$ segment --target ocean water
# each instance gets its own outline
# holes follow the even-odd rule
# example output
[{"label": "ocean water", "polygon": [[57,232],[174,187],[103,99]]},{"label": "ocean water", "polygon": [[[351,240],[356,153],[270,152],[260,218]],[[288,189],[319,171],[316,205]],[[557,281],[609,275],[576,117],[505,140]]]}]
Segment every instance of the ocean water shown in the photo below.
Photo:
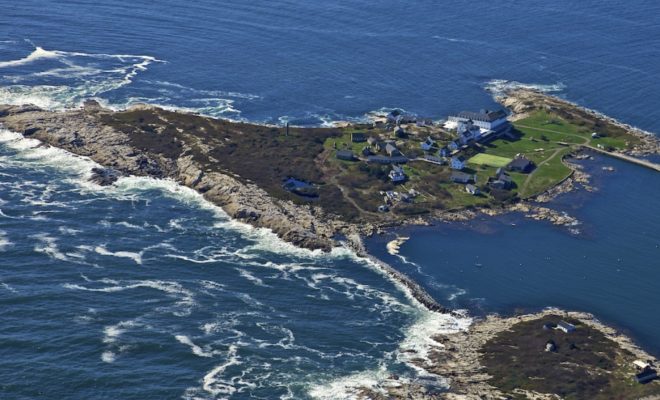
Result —
[{"label": "ocean water", "polygon": [[[560,227],[527,219],[519,214],[509,214],[493,218],[483,217],[465,223],[439,224],[431,227],[402,229],[370,240],[369,247],[372,252],[416,279],[438,300],[455,307],[469,309],[474,316],[494,312],[508,315],[520,311],[533,311],[550,306],[589,312],[628,335],[654,355],[660,355],[660,316],[657,311],[660,295],[657,286],[660,279],[660,214],[658,210],[660,191],[660,174],[622,161],[596,156],[595,160],[582,162],[598,192],[581,191],[563,195],[549,206],[577,218],[580,222],[574,226]],[[396,254],[388,254],[384,244],[396,236],[409,237]],[[603,166],[614,166],[615,172],[602,171]]]},{"label": "ocean water", "polygon": [[[101,188],[85,182],[93,162],[46,148],[13,132],[0,131],[0,395],[3,399],[66,398],[152,399],[347,398],[356,385],[376,385],[393,372],[413,379],[418,372],[407,363],[410,353],[423,358],[431,330],[465,328],[471,318],[450,318],[425,313],[401,290],[365,261],[340,248],[327,255],[293,249],[270,234],[234,222],[193,193],[171,183],[125,177],[114,188]],[[521,1],[458,3],[330,0],[325,2],[285,1],[110,2],[26,0],[4,4],[0,19],[0,103],[32,103],[51,109],[74,107],[90,96],[115,109],[144,102],[231,119],[318,126],[340,120],[362,120],[369,112],[397,107],[428,117],[441,118],[452,111],[496,107],[491,93],[509,85],[528,85],[552,92],[650,131],[660,132],[660,52],[660,5],[652,1],[525,2]],[[391,236],[373,238],[371,249],[420,281],[440,302],[470,310],[473,315],[552,305],[589,311],[626,331],[658,355],[660,322],[653,306],[658,303],[658,174],[606,159],[588,164],[602,190],[594,194],[567,195],[556,205],[583,221],[573,232],[513,216],[413,231],[397,257],[386,254],[384,244]],[[616,165],[615,174],[599,173],[601,163]]]}]

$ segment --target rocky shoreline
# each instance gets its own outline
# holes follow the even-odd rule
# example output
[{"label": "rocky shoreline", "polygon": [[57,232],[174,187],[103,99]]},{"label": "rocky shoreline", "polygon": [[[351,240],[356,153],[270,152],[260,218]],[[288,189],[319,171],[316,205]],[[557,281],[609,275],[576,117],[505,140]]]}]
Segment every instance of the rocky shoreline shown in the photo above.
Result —
[{"label": "rocky shoreline", "polygon": [[[637,359],[658,363],[657,359],[641,349],[629,337],[602,323],[591,314],[580,312],[570,312],[554,308],[549,308],[540,312],[510,317],[491,315],[483,319],[475,321],[467,330],[446,334],[439,334],[432,337],[436,344],[430,351],[430,362],[417,363],[418,367],[433,375],[447,379],[448,389],[436,389],[429,385],[426,379],[408,381],[404,382],[395,379],[385,383],[377,390],[364,388],[360,391],[360,399],[412,399],[483,400],[512,398],[492,384],[492,377],[484,363],[484,348],[488,342],[499,335],[508,333],[516,326],[522,323],[540,321],[548,316],[575,321],[602,334],[606,340],[616,344],[624,356],[619,361],[620,367],[626,369],[628,364]],[[518,389],[514,392],[522,398],[542,400],[557,400],[563,397],[553,393],[544,393],[528,390]],[[660,382],[654,380],[646,390],[654,394],[646,399],[660,399]],[[625,379],[634,380],[631,372]]]},{"label": "rocky shoreline", "polygon": [[[455,312],[439,304],[416,282],[389,265],[368,254],[363,245],[361,238],[392,226],[392,221],[386,224],[368,223],[349,223],[311,203],[302,205],[273,197],[266,190],[227,171],[211,170],[193,154],[193,148],[206,148],[208,159],[214,160],[208,144],[174,140],[167,145],[181,148],[176,155],[147,151],[135,146],[128,133],[103,123],[103,117],[115,112],[101,108],[95,101],[89,101],[80,109],[57,112],[43,110],[33,106],[0,106],[0,126],[78,155],[88,157],[102,166],[90,171],[92,181],[100,185],[112,185],[122,176],[134,175],[173,180],[200,193],[209,201],[221,207],[230,217],[258,228],[270,229],[285,241],[303,248],[326,251],[338,245],[337,235],[344,236],[346,245],[358,255],[369,260],[384,274],[402,286],[421,306],[430,311],[451,314]],[[588,314],[568,313],[558,310],[549,310],[541,313],[512,318],[491,316],[474,324],[468,331],[434,337],[438,345],[433,350],[432,365],[417,365],[432,374],[451,378],[451,392],[430,393],[427,385],[413,382],[390,385],[386,397],[364,388],[363,393],[368,398],[435,398],[458,399],[502,398],[501,393],[487,383],[489,378],[479,361],[479,347],[497,333],[508,329],[517,322],[541,317],[550,312],[561,313],[593,326],[634,354],[648,357],[628,339],[601,324]],[[472,219],[481,214],[496,215],[508,212],[519,212],[534,220],[545,220],[557,225],[571,226],[579,222],[573,217],[541,205],[564,193],[575,190],[578,184],[590,191],[589,178],[577,165],[568,164],[574,173],[558,185],[532,198],[497,208],[479,208],[454,211],[439,211],[426,217],[398,221],[395,225],[410,224],[428,224],[434,221],[462,221]],[[527,90],[517,90],[498,100],[514,112],[513,119],[541,106],[574,107],[603,119],[608,117],[557,98]],[[632,155],[660,153],[660,140],[628,125],[607,118],[609,123],[625,128],[641,139],[640,144],[630,151]],[[136,106],[143,109],[151,106]]]},{"label": "rocky shoreline", "polygon": [[[199,192],[209,201],[221,207],[230,217],[258,228],[269,228],[283,240],[300,247],[315,250],[328,251],[339,244],[336,238],[341,235],[359,255],[369,257],[359,238],[384,231],[394,226],[431,224],[437,221],[449,222],[470,220],[480,215],[492,216],[510,212],[519,212],[532,219],[548,221],[557,225],[571,226],[579,223],[575,218],[541,205],[564,193],[574,190],[579,185],[590,191],[588,177],[578,166],[567,163],[574,173],[558,185],[532,198],[497,207],[481,207],[452,211],[437,210],[424,217],[404,218],[398,220],[350,222],[312,203],[300,204],[277,198],[260,186],[229,171],[208,168],[216,161],[213,155],[213,148],[198,137],[187,137],[181,130],[171,137],[171,143],[154,143],[161,148],[160,152],[136,146],[134,134],[105,122],[119,112],[102,108],[96,101],[87,101],[82,108],[63,111],[47,111],[31,105],[18,106],[0,105],[0,124],[6,128],[75,154],[88,157],[102,166],[91,171],[91,180],[100,185],[111,185],[122,176],[133,175],[173,180]],[[527,89],[519,89],[508,92],[497,100],[512,111],[511,119],[515,119],[541,107],[562,107],[578,110],[624,128],[643,141],[633,151],[637,153],[660,153],[660,140],[642,131],[561,99]],[[411,290],[414,297],[431,310],[444,310],[414,282],[385,264],[383,272]],[[137,105],[127,111],[153,111],[157,114],[157,108],[146,105]],[[202,116],[190,116],[199,120],[213,120]],[[384,263],[378,260],[371,260],[379,265]],[[255,127],[237,124],[239,130],[244,126]]]},{"label": "rocky shoreline", "polygon": [[112,184],[121,176],[145,176],[161,179],[171,179],[200,193],[209,201],[221,207],[230,217],[259,228],[268,228],[284,240],[297,246],[312,249],[329,250],[337,244],[333,238],[338,232],[349,233],[359,229],[325,213],[317,207],[296,205],[289,201],[276,200],[258,185],[242,182],[231,174],[208,170],[192,156],[188,143],[184,143],[179,156],[173,157],[140,149],[133,145],[128,134],[103,123],[101,118],[114,112],[101,108],[95,101],[88,101],[83,108],[59,112],[46,111],[34,106],[0,106],[0,124],[8,129],[78,155],[88,157],[102,166],[92,171],[92,181],[102,185]]}]

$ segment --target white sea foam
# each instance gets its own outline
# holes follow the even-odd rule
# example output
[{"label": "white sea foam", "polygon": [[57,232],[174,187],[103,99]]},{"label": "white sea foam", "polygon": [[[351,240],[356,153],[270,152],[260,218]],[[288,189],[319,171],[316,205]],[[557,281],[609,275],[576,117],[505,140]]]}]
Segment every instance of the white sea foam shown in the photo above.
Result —
[{"label": "white sea foam", "polygon": [[190,347],[192,352],[196,355],[200,357],[204,357],[208,358],[213,357],[216,353],[215,351],[211,351],[207,349],[203,349],[203,348],[195,344],[188,336],[184,335],[175,335],[175,339],[180,343]]},{"label": "white sea foam", "polygon": [[[109,54],[100,54],[54,50],[46,50],[37,46],[32,53],[21,59],[0,62],[0,68],[16,68],[42,60],[52,60],[58,62],[61,66],[45,70],[20,75],[4,76],[4,80],[15,84],[0,87],[0,102],[7,104],[32,104],[49,109],[61,109],[80,105],[83,100],[117,89],[130,84],[138,73],[146,70],[151,63],[162,62],[154,57],[143,55]],[[28,84],[35,79],[45,79],[66,80],[68,84]]]},{"label": "white sea foam", "polygon": [[18,291],[10,285],[4,282],[0,282],[0,286],[4,288],[6,290],[12,293],[18,293]]},{"label": "white sea foam", "polygon": [[57,239],[50,236],[44,233],[32,236],[32,238],[36,239],[39,243],[34,246],[34,251],[40,253],[48,255],[50,258],[61,261],[69,261],[69,258],[65,254],[61,252],[57,244]]},{"label": "white sea foam", "polygon": [[537,90],[546,93],[554,93],[563,91],[566,87],[561,81],[553,84],[541,84],[523,83],[515,81],[496,79],[494,79],[487,82],[485,86],[486,90],[490,92],[495,97],[502,95],[505,92],[509,90],[520,89],[528,89]]},{"label": "white sea foam", "polygon": [[113,252],[108,250],[102,246],[96,246],[94,250],[98,254],[106,256],[112,256],[122,258],[128,258],[134,261],[137,265],[142,265],[142,252],[139,253],[126,251],[119,251]]},{"label": "white sea foam", "polygon": [[122,321],[117,324],[106,326],[103,331],[104,332],[103,343],[109,344],[114,343],[118,340],[121,335],[127,331],[127,328],[131,328],[135,326],[134,321]]},{"label": "white sea foam", "polygon": [[[415,306],[414,308],[402,303],[393,296],[348,278],[325,272],[328,268],[320,267],[310,263],[291,263],[257,262],[253,260],[254,253],[279,253],[312,261],[350,259],[382,273],[381,268],[374,262],[357,256],[348,248],[337,248],[328,253],[300,249],[285,243],[272,232],[266,229],[257,229],[245,224],[232,220],[219,208],[206,201],[199,193],[179,185],[172,181],[146,178],[126,177],[120,179],[114,187],[102,188],[90,185],[88,189],[104,192],[111,196],[140,195],[146,191],[157,190],[186,204],[211,211],[215,220],[214,227],[240,233],[254,243],[238,251],[227,250],[227,255],[244,258],[246,264],[255,263],[261,266],[276,269],[293,275],[302,270],[316,270],[307,281],[317,287],[327,280],[349,297],[358,295],[379,300],[383,307],[395,307],[405,311],[420,312],[419,321],[406,331],[406,338],[402,343],[401,349],[413,349],[422,357],[428,354],[430,346],[438,345],[428,338],[439,329],[458,329],[469,323],[469,319],[458,319],[433,313],[425,314],[407,289],[402,284],[396,284],[408,297]],[[193,294],[176,282],[150,281],[139,281],[121,282],[104,280],[93,282],[89,287],[76,284],[64,284],[68,289],[110,293],[145,287],[164,291],[177,298],[177,304],[187,311],[195,304]],[[216,396],[230,394],[236,390],[232,384],[222,380],[220,376],[228,368],[241,362],[237,354],[237,347],[232,347],[228,353],[228,361],[211,370],[203,379],[203,390]],[[129,253],[114,252],[104,248],[89,247],[82,250],[120,257],[128,257],[139,263],[140,253]],[[104,340],[113,345],[127,328],[120,324],[106,328]],[[49,251],[53,257],[67,256],[59,252],[53,241],[43,237],[43,252]],[[82,160],[80,165],[68,170],[80,175],[83,170],[89,171],[94,163],[88,160]],[[24,140],[20,135],[5,132],[0,134],[0,141],[10,142]],[[264,306],[253,298],[239,297],[248,304],[258,307]],[[23,142],[24,151],[33,151],[35,147],[33,142]],[[40,163],[48,163],[45,156],[33,158]],[[281,345],[288,346],[293,344],[287,338]],[[341,380],[330,384],[340,386],[346,382]],[[202,354],[207,354],[207,350],[202,348]],[[215,328],[208,326],[209,333]],[[182,258],[186,255],[172,255]]]},{"label": "white sea foam", "polygon": [[0,230],[0,252],[7,250],[9,247],[13,245],[13,244],[7,237],[7,232]]},{"label": "white sea foam", "polygon": [[228,350],[226,355],[227,361],[215,367],[204,376],[202,380],[202,386],[205,391],[215,396],[224,395],[231,395],[236,392],[236,388],[232,384],[228,384],[219,377],[224,373],[226,369],[234,365],[242,364],[238,355],[238,347],[234,345],[231,345]]},{"label": "white sea foam", "polygon": [[263,280],[253,275],[252,273],[245,269],[241,268],[237,268],[236,270],[238,271],[240,275],[248,280],[258,286],[266,287],[269,285],[264,284]]},{"label": "white sea foam", "polygon": [[116,359],[116,355],[114,352],[110,351],[105,351],[101,354],[101,358],[103,362],[108,363],[113,363]]},{"label": "white sea foam", "polygon": [[32,53],[25,57],[17,60],[13,60],[5,61],[0,62],[0,68],[4,68],[13,67],[19,66],[31,63],[41,59],[55,59],[61,57],[61,54],[55,51],[51,51],[45,50],[40,47],[36,47]]},{"label": "white sea foam", "polygon": [[[336,400],[341,399],[346,400],[361,399],[359,392],[361,388],[369,388],[382,395],[388,394],[382,384],[388,381],[389,374],[385,365],[381,365],[379,368],[360,372],[338,378],[325,382],[312,385],[307,393],[312,397],[319,400]],[[407,380],[403,380],[403,383]]]}]

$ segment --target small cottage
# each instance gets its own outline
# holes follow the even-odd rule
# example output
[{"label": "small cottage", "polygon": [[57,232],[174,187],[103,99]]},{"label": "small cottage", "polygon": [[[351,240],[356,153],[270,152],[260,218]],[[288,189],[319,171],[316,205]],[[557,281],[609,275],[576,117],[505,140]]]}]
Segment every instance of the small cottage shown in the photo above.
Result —
[{"label": "small cottage", "polygon": [[511,171],[525,173],[531,172],[534,168],[534,163],[523,155],[519,155],[506,166]]},{"label": "small cottage", "polygon": [[440,149],[438,153],[441,157],[449,157],[450,153],[451,155],[451,150],[446,146]]},{"label": "small cottage", "polygon": [[401,153],[395,145],[391,143],[389,143],[385,146],[385,150],[387,154],[391,157],[397,156],[401,156]]},{"label": "small cottage", "polygon": [[365,134],[361,132],[354,132],[352,133],[351,134],[351,141],[355,143],[359,143],[367,141],[367,138]]},{"label": "small cottage", "polygon": [[391,181],[395,183],[402,182],[406,180],[406,176],[403,170],[403,168],[397,165],[394,165],[392,169],[389,173],[389,177]]},{"label": "small cottage", "polygon": [[404,138],[406,137],[406,133],[404,129],[402,127],[398,126],[394,129],[394,136],[397,138]]},{"label": "small cottage", "polygon": [[348,161],[354,161],[355,157],[353,152],[349,150],[338,150],[336,153],[336,158],[341,160]]},{"label": "small cottage", "polygon": [[574,325],[563,320],[557,324],[557,328],[565,332],[566,333],[570,333],[576,330],[576,328]]},{"label": "small cottage", "polygon": [[554,341],[550,340],[546,342],[545,349],[546,352],[555,352],[557,351],[557,347]]},{"label": "small cottage", "polygon": [[451,174],[450,179],[452,182],[465,184],[476,181],[476,177],[472,175],[463,172],[457,171],[453,171]]},{"label": "small cottage", "polygon": [[479,127],[474,124],[472,120],[467,120],[469,121],[463,123],[459,123],[457,130],[459,137],[460,142],[465,145],[469,142],[474,140],[478,140],[481,136],[481,131]]},{"label": "small cottage", "polygon": [[374,154],[370,146],[364,146],[361,152],[363,156],[367,157],[372,155]]},{"label": "small cottage", "polygon": [[479,195],[480,193],[479,189],[474,185],[472,184],[467,184],[465,187],[466,192],[474,196]]},{"label": "small cottage", "polygon": [[457,150],[460,146],[459,145],[456,141],[453,141],[448,144],[448,148],[452,151],[453,151]]},{"label": "small cottage", "polygon": [[643,384],[647,383],[657,378],[658,377],[657,372],[656,370],[652,369],[649,368],[635,375],[635,378],[638,383]]},{"label": "small cottage", "polygon": [[430,137],[426,137],[428,138],[423,142],[421,144],[421,149],[425,151],[430,151],[433,147],[435,145],[435,141]]},{"label": "small cottage", "polygon": [[451,158],[451,162],[450,164],[452,169],[457,170],[461,170],[465,168],[466,160],[463,156],[456,156]]}]

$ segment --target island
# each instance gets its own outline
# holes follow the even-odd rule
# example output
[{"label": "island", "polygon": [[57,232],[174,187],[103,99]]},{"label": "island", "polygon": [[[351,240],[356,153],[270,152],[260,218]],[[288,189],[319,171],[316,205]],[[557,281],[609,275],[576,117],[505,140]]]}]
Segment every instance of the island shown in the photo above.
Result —
[{"label": "island", "polygon": [[[573,160],[594,151],[660,171],[660,166],[642,157],[660,153],[660,140],[655,136],[568,101],[534,90],[514,89],[496,98],[507,110],[458,111],[441,122],[421,118],[396,110],[361,124],[342,124],[329,128],[262,125],[218,119],[146,105],[136,105],[124,110],[112,111],[89,99],[80,109],[49,111],[30,105],[0,105],[0,123],[5,128],[94,161],[100,165],[89,172],[92,180],[101,185],[111,185],[123,176],[133,175],[172,180],[195,190],[212,203],[222,208],[230,217],[258,228],[268,228],[290,244],[316,251],[328,251],[342,243],[353,248],[358,255],[371,258],[382,271],[404,287],[419,304],[432,312],[457,313],[438,304],[421,286],[401,272],[367,254],[360,239],[401,224],[427,224],[514,211],[558,224],[573,224],[574,219],[542,205],[560,194],[581,187],[590,190],[588,178]],[[383,391],[363,390],[364,398],[480,398],[548,399],[563,398],[635,398],[659,393],[653,358],[588,315],[553,310],[531,315],[506,318],[491,316],[475,323],[466,332],[436,336],[431,362],[420,363],[419,368],[450,379],[450,391],[416,382],[399,382],[395,377]]]},{"label": "island", "polygon": [[337,237],[354,238],[400,224],[427,224],[435,221],[469,218],[480,212],[494,214],[510,210],[523,211],[536,218],[567,224],[573,220],[538,205],[586,180],[569,159],[584,151],[598,151],[643,163],[652,168],[660,168],[655,164],[631,157],[659,152],[658,139],[654,136],[558,98],[529,90],[515,90],[498,99],[511,113],[500,111],[459,112],[438,123],[395,111],[368,124],[348,124],[331,128],[309,128],[261,125],[223,120],[145,105],[138,105],[119,111],[104,109],[94,101],[88,101],[82,108],[63,111],[46,111],[33,106],[0,106],[0,121],[6,128],[96,161],[103,167],[94,171],[97,183],[111,184],[123,174],[172,179],[199,192],[234,218],[252,225],[270,229],[284,240],[301,247],[328,250],[337,245]]}]

